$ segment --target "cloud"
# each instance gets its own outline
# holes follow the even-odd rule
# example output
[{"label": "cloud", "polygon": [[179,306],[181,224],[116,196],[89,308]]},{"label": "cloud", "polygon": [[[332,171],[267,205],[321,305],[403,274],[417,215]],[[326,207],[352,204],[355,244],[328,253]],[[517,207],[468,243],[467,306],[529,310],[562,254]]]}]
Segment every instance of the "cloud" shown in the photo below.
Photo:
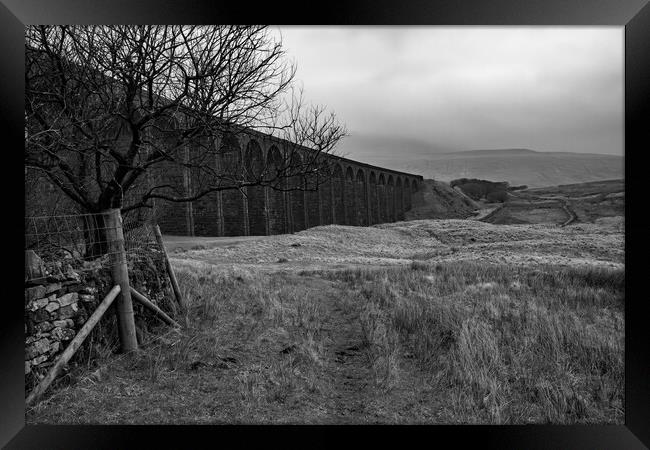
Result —
[{"label": "cloud", "polygon": [[562,151],[623,154],[623,27],[280,27],[284,46],[298,66],[297,78],[303,83],[307,100],[328,106],[346,123],[352,135],[344,145],[351,158],[355,156],[355,139],[361,149],[370,136],[403,143],[405,159],[409,157],[409,143],[413,143],[413,155],[422,153],[423,146],[430,145],[432,151],[522,147],[543,151]]}]

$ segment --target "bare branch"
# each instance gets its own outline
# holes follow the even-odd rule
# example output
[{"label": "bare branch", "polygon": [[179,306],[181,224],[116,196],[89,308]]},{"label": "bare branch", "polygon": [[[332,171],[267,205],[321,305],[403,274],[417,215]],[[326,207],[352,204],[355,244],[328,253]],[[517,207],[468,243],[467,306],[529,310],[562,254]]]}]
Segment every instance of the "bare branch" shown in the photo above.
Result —
[{"label": "bare branch", "polygon": [[[323,156],[331,152],[347,133],[334,114],[319,106],[307,106],[295,86],[296,67],[286,57],[282,42],[273,36],[265,26],[166,26],[151,25],[82,26],[26,26],[25,110],[26,114],[25,160],[28,167],[47,173],[48,179],[85,210],[99,210],[116,205],[131,209],[150,206],[150,200],[159,199],[175,202],[194,201],[212,192],[263,185],[276,189],[311,189],[327,177],[328,169]],[[282,151],[273,162],[261,157],[254,165],[245,153],[248,149],[238,149],[238,163],[217,169],[217,160],[229,157],[230,147],[215,144],[231,134],[237,139],[260,134],[277,142]],[[169,192],[180,189],[157,176],[146,177],[155,181],[144,190],[142,179],[145,174],[172,173],[191,172],[193,192],[176,195]],[[303,183],[287,183],[283,180],[301,178]]]}]

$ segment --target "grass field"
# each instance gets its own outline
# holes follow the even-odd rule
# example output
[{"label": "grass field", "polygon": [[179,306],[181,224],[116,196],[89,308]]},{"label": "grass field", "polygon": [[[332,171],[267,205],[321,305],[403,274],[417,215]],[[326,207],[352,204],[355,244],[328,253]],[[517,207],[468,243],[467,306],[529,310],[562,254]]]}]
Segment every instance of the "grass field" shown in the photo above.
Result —
[{"label": "grass field", "polygon": [[496,224],[534,224],[538,223],[563,224],[569,222],[594,223],[604,218],[607,222],[610,218],[623,217],[625,209],[625,191],[624,180],[604,180],[606,181],[589,182],[523,190],[510,193],[510,198],[499,211],[489,217],[486,221]]},{"label": "grass field", "polygon": [[612,180],[608,180],[588,182],[538,188],[532,188],[521,192],[533,195],[546,196],[553,196],[580,197],[598,195],[606,195],[624,192],[625,184],[623,179],[616,179]]},{"label": "grass field", "polygon": [[26,414],[28,423],[568,423],[623,423],[624,265],[622,219],[600,223],[571,225],[564,228],[546,225],[495,225],[468,220],[412,221],[366,228],[333,226],[310,229],[299,233],[195,250],[182,249],[172,254],[182,290],[190,303],[183,330],[155,329],[137,354],[110,357],[93,371],[80,372],[68,384],[61,384]]}]

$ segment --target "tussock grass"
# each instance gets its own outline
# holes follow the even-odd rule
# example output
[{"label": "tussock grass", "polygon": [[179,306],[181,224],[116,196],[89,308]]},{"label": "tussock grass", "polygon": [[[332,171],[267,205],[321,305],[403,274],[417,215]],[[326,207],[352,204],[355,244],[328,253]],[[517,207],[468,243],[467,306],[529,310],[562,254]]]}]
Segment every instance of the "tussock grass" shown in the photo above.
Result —
[{"label": "tussock grass", "polygon": [[323,308],[304,286],[295,286],[270,277],[244,271],[229,273],[208,270],[200,272],[180,272],[179,282],[184,289],[186,298],[192,299],[188,309],[189,322],[203,329],[214,329],[213,341],[201,343],[200,347],[204,350],[212,349],[214,357],[221,342],[215,342],[214,337],[220,335],[224,328],[233,328],[233,334],[228,337],[255,343],[255,350],[265,354],[265,361],[251,361],[250,365],[240,365],[236,377],[240,396],[249,410],[265,402],[283,402],[296,391],[303,389],[310,391],[319,390],[318,383],[314,378],[312,370],[322,364],[322,345],[319,340],[323,319]]},{"label": "tussock grass", "polygon": [[[444,415],[449,422],[478,423],[623,423],[623,335],[624,270],[598,267],[539,267],[534,270],[504,265],[486,265],[467,263],[430,264],[415,260],[410,267],[379,271],[353,270],[323,275],[347,282],[358,294],[366,315],[368,345],[381,353],[383,374],[398,372],[394,356],[399,353],[413,355],[440,395],[444,396]],[[391,339],[393,335],[399,336],[397,344]]]},{"label": "tussock grass", "polygon": [[373,381],[376,386],[387,389],[393,388],[399,381],[399,366],[398,355],[399,347],[397,331],[390,325],[390,318],[383,309],[374,302],[367,302],[363,305],[360,317],[362,332],[362,342],[367,354],[374,378]]},{"label": "tussock grass", "polygon": [[187,263],[177,266],[177,276],[188,306],[184,317],[176,318],[187,324],[181,331],[161,328],[137,353],[108,359],[100,369],[53,393],[27,413],[27,423],[329,423],[339,421],[359,421],[435,423],[623,423],[624,270],[597,266],[567,267],[537,265],[533,267],[498,264],[413,260],[409,266],[312,271],[299,274],[270,274],[242,268],[218,269],[207,264]]},{"label": "tussock grass", "polygon": [[101,380],[94,380],[91,374],[83,381],[54,394],[27,413],[27,420],[36,423],[200,423],[268,421],[270,417],[291,420],[291,416],[278,416],[275,409],[303,395],[312,395],[324,389],[325,383],[318,374],[323,358],[321,333],[323,310],[309,288],[241,270],[218,271],[207,266],[190,270],[177,270],[179,285],[188,305],[184,317],[176,318],[188,325],[179,331],[170,330],[141,345],[139,352],[104,360]]}]

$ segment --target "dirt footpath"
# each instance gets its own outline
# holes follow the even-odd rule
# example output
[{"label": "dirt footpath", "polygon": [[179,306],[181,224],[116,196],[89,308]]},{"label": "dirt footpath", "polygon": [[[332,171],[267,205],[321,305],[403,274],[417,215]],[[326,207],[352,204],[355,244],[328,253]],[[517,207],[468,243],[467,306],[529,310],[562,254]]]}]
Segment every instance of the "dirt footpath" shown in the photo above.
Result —
[{"label": "dirt footpath", "polygon": [[[322,379],[325,383],[318,394],[314,394],[313,403],[300,405],[303,415],[316,423],[335,424],[376,423],[416,423],[420,421],[435,423],[440,409],[436,407],[437,403],[426,395],[430,387],[424,382],[426,375],[409,360],[400,355],[399,382],[388,387],[376,382],[370,355],[370,349],[364,341],[361,326],[359,302],[353,302],[341,292],[342,284],[330,282],[319,277],[303,276],[297,277],[287,276],[287,283],[294,282],[309,286],[313,297],[323,308],[320,315],[322,321],[319,340],[325,344],[322,353]],[[294,411],[299,418],[301,413]]]}]

